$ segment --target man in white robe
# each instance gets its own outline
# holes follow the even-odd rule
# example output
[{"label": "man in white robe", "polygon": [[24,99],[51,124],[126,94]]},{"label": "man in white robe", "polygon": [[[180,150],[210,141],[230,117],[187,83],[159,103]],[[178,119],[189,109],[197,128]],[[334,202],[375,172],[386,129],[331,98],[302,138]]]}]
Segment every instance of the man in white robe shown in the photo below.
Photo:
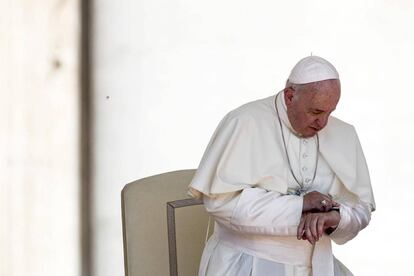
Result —
[{"label": "man in white robe", "polygon": [[199,276],[244,275],[268,276],[277,275],[329,276],[353,275],[348,269],[332,256],[331,241],[342,244],[354,238],[369,222],[375,206],[368,170],[359,140],[353,126],[331,116],[331,112],[335,109],[340,97],[340,84],[337,70],[327,61],[315,55],[300,60],[292,70],[284,90],[275,95],[244,104],[228,113],[221,121],[211,139],[189,188],[189,192],[192,196],[203,199],[205,208],[215,220],[215,230],[205,247],[200,265]]}]

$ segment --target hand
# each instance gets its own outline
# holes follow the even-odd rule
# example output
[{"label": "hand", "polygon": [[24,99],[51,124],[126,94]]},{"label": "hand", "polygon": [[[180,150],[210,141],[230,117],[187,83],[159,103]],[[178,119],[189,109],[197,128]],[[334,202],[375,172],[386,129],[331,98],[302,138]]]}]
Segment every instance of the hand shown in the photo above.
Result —
[{"label": "hand", "polygon": [[[312,192],[305,194],[303,198],[303,207],[302,212],[309,212],[313,211],[326,212],[330,211],[333,207],[339,207],[338,203],[332,200],[332,198],[316,191],[312,191]],[[325,204],[321,203],[325,201]]]},{"label": "hand", "polygon": [[306,213],[302,214],[301,220],[297,230],[297,238],[307,240],[313,245],[316,243],[323,234],[326,229],[331,228],[336,228],[340,220],[340,216],[339,212],[335,211],[329,211],[331,212],[319,213]]}]

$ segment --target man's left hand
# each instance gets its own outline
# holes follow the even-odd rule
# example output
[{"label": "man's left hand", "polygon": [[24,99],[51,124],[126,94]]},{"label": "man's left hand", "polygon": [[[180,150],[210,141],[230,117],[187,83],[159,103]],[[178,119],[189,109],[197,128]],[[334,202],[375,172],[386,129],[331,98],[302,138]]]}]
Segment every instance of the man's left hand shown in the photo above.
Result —
[{"label": "man's left hand", "polygon": [[297,238],[307,240],[313,245],[316,243],[323,234],[326,229],[331,228],[336,228],[340,220],[340,216],[339,212],[335,211],[329,211],[331,212],[313,213],[303,213],[301,219],[300,223],[297,230]]}]

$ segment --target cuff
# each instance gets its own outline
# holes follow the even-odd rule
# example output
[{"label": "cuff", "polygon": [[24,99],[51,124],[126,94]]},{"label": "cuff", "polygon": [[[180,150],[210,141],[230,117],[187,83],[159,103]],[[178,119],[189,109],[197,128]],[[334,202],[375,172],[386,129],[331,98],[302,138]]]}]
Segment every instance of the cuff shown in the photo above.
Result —
[{"label": "cuff", "polygon": [[331,232],[329,236],[330,236],[332,240],[333,240],[338,244],[342,244],[349,240],[349,236],[354,236],[349,234],[351,233],[349,232],[353,232],[350,226],[351,222],[351,217],[350,217],[348,208],[351,208],[341,204],[340,207],[339,212],[341,217],[338,225],[336,229]]}]

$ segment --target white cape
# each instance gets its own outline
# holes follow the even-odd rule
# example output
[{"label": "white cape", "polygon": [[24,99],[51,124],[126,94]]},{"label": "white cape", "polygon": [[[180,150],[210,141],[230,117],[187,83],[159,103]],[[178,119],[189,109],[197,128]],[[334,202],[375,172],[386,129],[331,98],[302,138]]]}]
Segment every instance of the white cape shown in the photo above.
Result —
[{"label": "white cape", "polygon": [[[247,187],[258,187],[286,194],[288,188],[286,180],[290,172],[286,158],[279,124],[275,107],[275,95],[244,104],[230,112],[222,119],[215,131],[209,143],[198,168],[189,186],[189,192],[193,197],[201,198],[203,194],[212,197],[217,194],[239,191]],[[354,127],[336,118],[331,116],[326,127],[319,132],[320,152],[336,175],[338,181],[342,182],[347,189],[347,194],[351,195],[370,205],[372,211],[376,209],[367,166],[359,140]],[[333,196],[344,191],[330,191]]]}]

